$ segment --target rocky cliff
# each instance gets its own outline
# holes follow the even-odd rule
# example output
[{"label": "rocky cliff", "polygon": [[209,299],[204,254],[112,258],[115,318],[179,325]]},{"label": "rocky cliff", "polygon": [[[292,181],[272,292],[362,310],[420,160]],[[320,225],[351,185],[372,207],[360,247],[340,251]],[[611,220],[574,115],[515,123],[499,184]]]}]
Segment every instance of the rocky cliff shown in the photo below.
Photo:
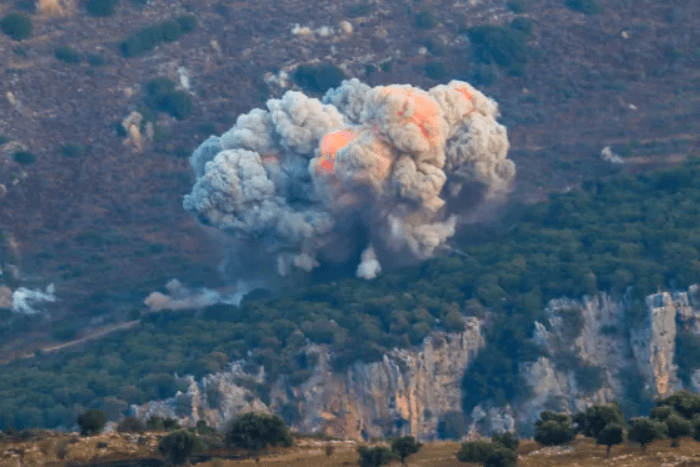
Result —
[{"label": "rocky cliff", "polygon": [[[482,332],[483,320],[465,317],[466,329],[460,333],[437,332],[426,338],[419,349],[393,349],[380,362],[368,363],[357,362],[342,374],[331,373],[329,365],[330,356],[324,346],[309,345],[306,352],[317,354],[317,363],[310,378],[299,386],[288,386],[283,378],[268,386],[269,392],[259,392],[265,380],[264,368],[256,375],[245,374],[242,362],[231,363],[227,371],[210,375],[197,382],[191,377],[182,378],[189,388],[169,399],[131,407],[132,413],[143,420],[153,415],[176,418],[183,424],[194,425],[199,419],[220,428],[239,413],[252,410],[294,413],[294,428],[303,432],[322,432],[336,437],[358,439],[409,433],[423,440],[435,439],[440,421],[448,414],[461,414],[461,381],[465,370],[484,344]],[[679,324],[692,332],[700,332],[697,285],[687,291],[671,293],[662,292],[646,297],[644,304],[634,303],[627,297],[616,298],[604,293],[578,300],[560,299],[550,301],[546,307],[547,323],[536,322],[533,338],[543,352],[535,362],[521,363],[521,372],[532,389],[532,397],[517,406],[493,407],[490,401],[484,401],[463,417],[468,423],[467,436],[516,429],[520,435],[531,435],[532,426],[542,410],[579,411],[594,404],[623,399],[631,384],[641,383],[649,397],[665,396],[681,388],[674,362],[675,340]],[[692,380],[697,391],[700,386],[700,372],[696,372]],[[636,305],[636,318],[630,326],[630,309]]]}]

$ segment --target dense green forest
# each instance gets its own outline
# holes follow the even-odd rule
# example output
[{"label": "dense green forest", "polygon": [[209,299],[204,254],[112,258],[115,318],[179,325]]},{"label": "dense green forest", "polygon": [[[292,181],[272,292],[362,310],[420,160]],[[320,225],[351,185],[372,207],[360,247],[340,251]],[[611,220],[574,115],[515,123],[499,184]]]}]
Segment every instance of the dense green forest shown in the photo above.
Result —
[{"label": "dense green forest", "polygon": [[[130,404],[172,396],[178,388],[173,374],[201,376],[224,368],[228,361],[245,358],[251,371],[264,364],[269,382],[286,373],[292,384],[303,382],[314,363],[314,356],[301,351],[308,341],[330,345],[335,371],[341,371],[355,360],[376,361],[390,348],[418,345],[433,330],[462,331],[462,315],[490,316],[486,329],[487,345],[464,375],[464,409],[469,412],[478,401],[491,397],[499,404],[528,394],[519,374],[517,362],[536,359],[540,352],[529,340],[536,319],[548,325],[543,308],[548,299],[564,296],[577,297],[601,290],[617,293],[628,291],[639,306],[630,307],[629,323],[637,322],[634,315],[644,310],[640,298],[660,288],[682,288],[700,280],[700,163],[696,158],[675,169],[584,183],[582,189],[552,196],[548,202],[519,209],[483,241],[463,248],[465,253],[435,258],[418,265],[385,274],[373,281],[346,279],[245,303],[240,308],[223,305],[212,306],[201,313],[167,311],[146,316],[140,327],[119,333],[83,347],[4,365],[0,374],[0,429],[42,426],[50,428],[74,426],[77,415],[87,408],[103,408],[111,419],[119,419]],[[634,382],[637,375],[629,375],[629,416],[648,408],[633,399],[642,397]],[[700,359],[686,354],[680,369],[685,376]],[[264,385],[252,385],[264,401],[268,396]],[[698,345],[687,344],[684,348],[700,352]],[[595,367],[581,378],[592,379]]]}]

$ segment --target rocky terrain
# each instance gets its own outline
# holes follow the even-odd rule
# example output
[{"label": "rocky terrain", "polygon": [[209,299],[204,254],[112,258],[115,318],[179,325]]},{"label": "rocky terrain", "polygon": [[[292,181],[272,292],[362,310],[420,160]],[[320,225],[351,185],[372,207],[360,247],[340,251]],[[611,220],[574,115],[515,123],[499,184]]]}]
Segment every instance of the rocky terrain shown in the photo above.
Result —
[{"label": "rocky terrain", "polygon": [[[418,351],[397,349],[384,356],[383,361],[369,364],[358,362],[343,374],[333,374],[328,368],[328,355],[321,346],[310,346],[306,352],[318,354],[318,363],[311,378],[299,386],[289,386],[282,377],[274,386],[266,403],[251,387],[248,375],[243,372],[241,363],[232,363],[227,371],[210,375],[198,381],[186,376],[189,388],[169,399],[131,407],[132,413],[145,421],[152,415],[176,418],[183,424],[194,426],[198,420],[205,420],[210,426],[223,427],[228,420],[240,413],[253,410],[277,412],[284,405],[290,403],[298,407],[300,418],[293,426],[301,432],[322,432],[330,436],[359,440],[401,434],[410,434],[422,440],[434,440],[437,434],[439,421],[448,413],[461,410],[460,387],[464,369],[485,342],[481,332],[482,319],[469,318],[464,333],[435,333],[428,337]],[[594,404],[621,401],[629,385],[642,384],[649,397],[665,397],[682,388],[674,361],[675,339],[680,327],[696,334],[700,308],[695,285],[687,291],[646,296],[643,319],[628,333],[624,329],[623,318],[628,302],[623,298],[615,298],[603,293],[578,300],[552,300],[546,309],[553,327],[549,332],[542,323],[537,323],[533,340],[549,355],[523,365],[523,373],[532,391],[531,397],[519,404],[498,408],[488,399],[463,417],[470,422],[469,436],[490,435],[495,431],[516,431],[521,435],[532,435],[534,423],[544,409],[571,413],[584,410]],[[559,362],[573,354],[586,364],[603,370],[600,385],[594,389],[580,387],[575,376],[576,368],[560,366]],[[569,310],[576,310],[583,319],[577,335],[571,336],[570,326],[565,326],[562,316]],[[693,375],[693,391],[700,391],[700,370]],[[264,370],[261,366],[257,382],[263,382]],[[639,375],[639,382],[629,381],[630,375]]]}]

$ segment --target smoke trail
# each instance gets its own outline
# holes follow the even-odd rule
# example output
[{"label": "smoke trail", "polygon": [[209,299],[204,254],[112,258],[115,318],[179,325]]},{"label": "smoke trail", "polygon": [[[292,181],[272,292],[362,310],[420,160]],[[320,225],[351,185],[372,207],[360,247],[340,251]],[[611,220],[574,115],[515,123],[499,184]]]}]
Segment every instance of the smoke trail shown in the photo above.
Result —
[{"label": "smoke trail", "polygon": [[204,308],[219,303],[230,304],[239,306],[242,299],[250,290],[249,285],[240,281],[234,289],[225,293],[210,289],[204,288],[193,291],[185,287],[176,279],[173,279],[166,284],[167,295],[159,292],[153,292],[144,300],[144,304],[148,306],[152,311],[191,309]]},{"label": "smoke trail", "polygon": [[[223,135],[209,137],[193,154],[190,161],[197,178],[191,193],[184,198],[183,207],[205,224],[221,229],[250,247],[264,261],[274,258],[279,274],[285,275],[293,268],[312,270],[327,261],[341,263],[362,253],[357,276],[371,279],[381,271],[381,263],[396,255],[422,259],[428,258],[455,233],[456,214],[473,210],[485,201],[505,196],[516,171],[513,162],[507,158],[508,142],[506,129],[496,121],[499,106],[466,82],[454,81],[425,91],[408,85],[370,87],[353,78],[327,93],[321,101],[290,90],[280,99],[269,99],[266,110],[256,109],[238,118],[235,125]],[[357,236],[358,224],[367,235]]]}]

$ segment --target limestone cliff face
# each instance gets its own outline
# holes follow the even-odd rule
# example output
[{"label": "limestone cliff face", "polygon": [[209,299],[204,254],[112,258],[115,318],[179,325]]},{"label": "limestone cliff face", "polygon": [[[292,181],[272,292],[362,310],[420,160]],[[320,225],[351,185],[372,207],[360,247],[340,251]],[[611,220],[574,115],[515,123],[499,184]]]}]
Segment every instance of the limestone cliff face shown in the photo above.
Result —
[{"label": "limestone cliff face", "polygon": [[[466,328],[462,333],[437,332],[426,338],[420,349],[393,349],[381,361],[367,364],[358,361],[342,374],[331,373],[328,348],[311,344],[306,350],[319,356],[311,378],[302,384],[292,387],[282,378],[270,385],[269,395],[256,392],[256,384],[265,382],[264,367],[254,377],[242,371],[242,362],[230,364],[227,371],[207,376],[198,382],[191,377],[183,378],[189,389],[167,400],[150,402],[140,407],[132,406],[132,413],[145,420],[152,415],[175,418],[191,426],[201,419],[220,429],[237,414],[253,410],[279,413],[282,408],[296,407],[300,416],[293,428],[303,432],[322,432],[336,437],[358,439],[409,433],[421,440],[435,439],[439,422],[450,412],[461,413],[461,381],[465,370],[484,344],[481,319],[465,318]],[[674,364],[675,340],[679,325],[692,332],[700,333],[698,287],[693,286],[686,292],[662,292],[646,297],[644,304],[634,305],[623,297],[616,298],[604,293],[578,300],[560,299],[550,301],[545,309],[549,323],[536,323],[532,339],[542,348],[543,355],[533,362],[521,363],[521,373],[532,389],[532,397],[516,406],[495,407],[486,399],[465,416],[468,436],[515,430],[522,436],[531,435],[534,422],[543,410],[575,412],[596,404],[622,399],[631,374],[638,375],[650,396],[666,396],[682,387]],[[694,390],[700,390],[699,370],[692,378]],[[633,326],[627,324],[631,306],[636,306]]]}]

